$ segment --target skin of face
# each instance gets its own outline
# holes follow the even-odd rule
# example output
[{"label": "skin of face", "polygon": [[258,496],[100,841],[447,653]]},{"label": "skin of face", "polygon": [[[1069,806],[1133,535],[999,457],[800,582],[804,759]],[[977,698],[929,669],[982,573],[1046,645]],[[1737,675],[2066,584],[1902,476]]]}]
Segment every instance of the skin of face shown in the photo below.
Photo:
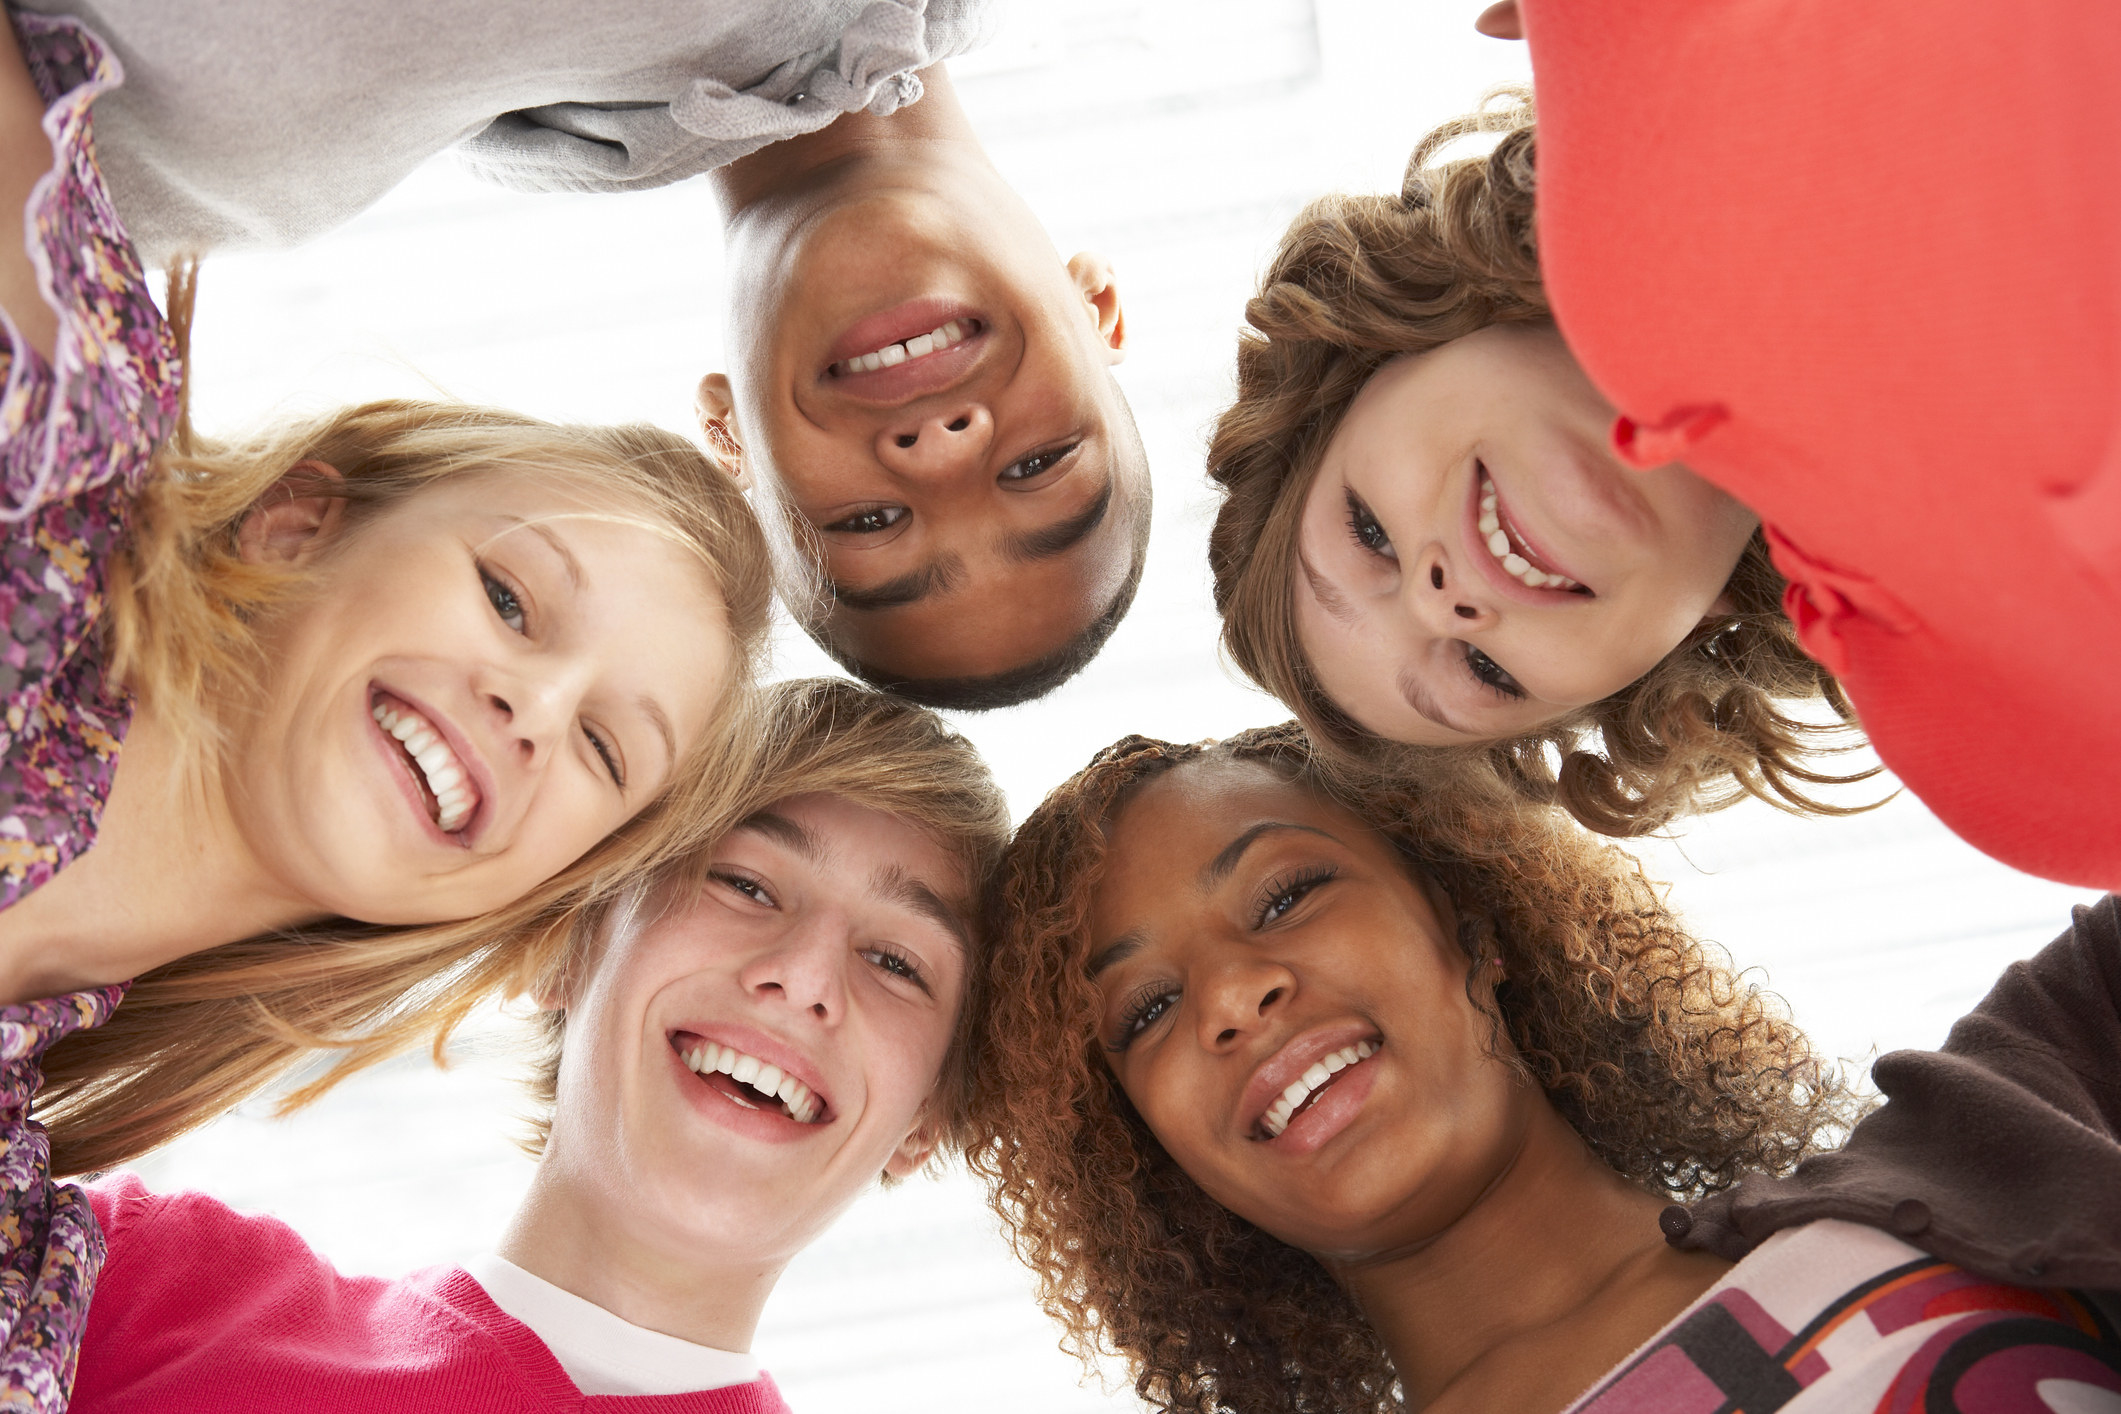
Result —
[{"label": "skin of face", "polygon": [[[716,847],[708,881],[693,894],[657,897],[636,922],[619,925],[569,1006],[551,1139],[537,1181],[554,1280],[596,1298],[612,1258],[776,1273],[883,1172],[911,1173],[934,1147],[927,1112],[964,995],[969,884],[962,866],[917,826],[837,797],[809,795],[781,801]],[[825,1106],[819,1122],[806,1125],[732,1101],[727,1076],[712,1083],[685,1066],[679,1052],[709,1040],[779,1064],[808,1083]]]},{"label": "skin of face", "polygon": [[[1545,1103],[1506,1063],[1507,1044],[1467,992],[1468,961],[1427,889],[1411,877],[1388,842],[1358,818],[1258,764],[1209,756],[1170,770],[1144,784],[1109,828],[1106,872],[1093,897],[1090,963],[1105,1003],[1099,1035],[1114,1076],[1165,1149],[1211,1198],[1267,1232],[1334,1265],[1376,1261],[1425,1243],[1468,1212],[1520,1152]],[[1366,1039],[1379,1049],[1335,1078],[1278,1138],[1266,1139],[1259,1123],[1265,1104],[1284,1089],[1275,1068]]]},{"label": "skin of face", "polygon": [[[1323,692],[1364,729],[1387,739],[1427,746],[1485,742],[1532,731],[1612,695],[1648,672],[1713,611],[1758,520],[1746,507],[1676,463],[1640,472],[1619,461],[1608,445],[1614,415],[1550,325],[1498,325],[1387,364],[1364,385],[1329,444],[1303,506],[1292,595],[1300,644]],[[1520,544],[1586,592],[1523,584],[1488,547],[1479,525],[1484,476],[1494,491],[1513,555]]]},{"label": "skin of face", "polygon": [[[473,916],[515,900],[577,858],[649,803],[706,730],[736,663],[722,604],[697,557],[640,522],[629,506],[536,475],[490,472],[451,477],[355,523],[336,497],[280,498],[247,520],[240,539],[246,557],[306,567],[311,588],[265,631],[269,673],[227,775],[230,814],[267,876],[315,911],[388,924]],[[479,792],[480,801],[459,831],[443,834],[411,761],[371,715],[381,693],[413,707],[443,735]]]},{"label": "skin of face", "polygon": [[[755,203],[732,228],[731,373],[703,379],[698,406],[711,443],[815,531],[822,573],[838,593],[824,634],[860,662],[897,677],[984,677],[1058,651],[1112,601],[1127,573],[1144,474],[1110,369],[1123,355],[1126,333],[1111,269],[1100,257],[1082,253],[1063,263],[1036,219],[972,144],[935,142],[902,159],[870,154],[856,166],[826,166],[771,201]],[[844,361],[954,320],[977,334],[933,358],[932,373],[911,380],[913,363],[850,377]],[[908,118],[948,100],[935,83]]]}]

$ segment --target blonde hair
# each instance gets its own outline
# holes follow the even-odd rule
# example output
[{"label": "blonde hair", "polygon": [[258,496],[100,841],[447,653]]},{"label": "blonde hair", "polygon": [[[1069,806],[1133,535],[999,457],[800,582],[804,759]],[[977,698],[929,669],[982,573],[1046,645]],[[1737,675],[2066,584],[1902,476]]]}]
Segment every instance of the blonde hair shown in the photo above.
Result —
[{"label": "blonde hair", "polygon": [[[805,679],[769,687],[762,717],[763,745],[749,792],[729,820],[731,826],[781,800],[810,793],[834,796],[905,821],[925,831],[967,871],[967,905],[974,910],[1009,841],[1010,822],[1006,799],[973,745],[927,708],[844,679]],[[644,879],[625,894],[574,916],[566,943],[548,954],[548,969],[535,983],[539,996],[563,997],[594,960],[610,929],[623,923],[625,912],[662,888],[702,883],[718,839],[703,839],[690,854],[670,860],[658,877]],[[985,958],[977,952],[967,958],[965,991],[934,1096],[934,1113],[941,1123],[943,1151],[962,1146],[972,1085],[970,1039],[986,1010]],[[539,1014],[542,1047],[530,1085],[538,1109],[525,1148],[535,1155],[543,1151],[556,1098],[565,1012],[556,1008]],[[977,949],[985,944],[975,916],[966,917]]]},{"label": "blonde hair", "polygon": [[182,428],[138,498],[125,547],[111,565],[103,644],[108,679],[170,725],[198,770],[213,770],[233,723],[264,686],[260,630],[273,608],[300,591],[299,575],[246,562],[235,540],[244,517],[302,461],[324,462],[341,474],[302,486],[301,492],[345,497],[348,528],[446,478],[476,472],[536,473],[594,485],[695,556],[720,597],[738,663],[706,734],[674,771],[663,795],[587,853],[514,903],[474,918],[399,928],[338,919],[209,948],[142,975],[109,1023],[65,1038],[46,1057],[38,1112],[51,1134],[54,1173],[97,1171],[143,1153],[230,1108],[321,1047],[336,1052],[336,1064],[285,1102],[286,1109],[311,1101],[351,1072],[430,1039],[438,1053],[456,1024],[485,997],[537,973],[567,938],[571,921],[639,876],[725,828],[743,799],[754,743],[752,666],[767,629],[771,586],[763,537],[732,479],[689,441],[654,427],[565,426],[476,406],[394,400],[351,406],[236,442],[197,445]]},{"label": "blonde hair", "polygon": [[[1385,740],[1361,728],[1326,696],[1306,659],[1294,618],[1294,575],[1302,508],[1326,451],[1359,390],[1388,360],[1433,349],[1493,324],[1551,322],[1534,236],[1536,117],[1528,92],[1507,90],[1427,135],[1413,153],[1398,197],[1328,195],[1294,221],[1248,309],[1237,357],[1238,398],[1216,423],[1207,461],[1224,498],[1210,536],[1210,559],[1225,644],[1240,668],[1298,715],[1327,765],[1350,774],[1451,773],[1503,796],[1560,804],[1590,829],[1618,837],[1645,833],[1688,811],[1713,811],[1751,795],[1791,811],[1838,815],[1866,808],[1827,804],[1806,788],[1867,780],[1877,768],[1840,776],[1818,770],[1809,758],[1854,749],[1852,709],[1832,674],[1803,652],[1781,605],[1784,584],[1756,533],[1724,588],[1730,611],[1711,615],[1641,679],[1597,704],[1522,736],[1473,747],[1414,747]],[[1486,157],[1442,160],[1446,146],[1476,133],[1500,135]],[[1806,699],[1826,703],[1837,720],[1822,725],[1791,714],[1782,704]]]}]

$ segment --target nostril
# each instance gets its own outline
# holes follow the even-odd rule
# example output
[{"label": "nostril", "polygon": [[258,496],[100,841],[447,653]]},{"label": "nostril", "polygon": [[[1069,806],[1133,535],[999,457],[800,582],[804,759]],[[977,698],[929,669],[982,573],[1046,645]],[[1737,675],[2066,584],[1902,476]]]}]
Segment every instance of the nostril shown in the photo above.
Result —
[{"label": "nostril", "polygon": [[1433,588],[1440,590],[1444,588],[1444,576],[1440,565],[1432,565],[1430,573],[1430,580]]},{"label": "nostril", "polygon": [[913,447],[917,441],[917,434],[900,434],[894,439],[898,448],[905,449]]},{"label": "nostril", "polygon": [[1218,1043],[1227,1043],[1235,1038],[1237,1033],[1233,1027],[1232,1029],[1227,1029],[1220,1033],[1218,1037]]},{"label": "nostril", "polygon": [[1282,994],[1282,989],[1276,988],[1265,995],[1260,1004],[1260,1009],[1263,1011],[1276,1002]]},{"label": "nostril", "polygon": [[964,431],[969,425],[969,416],[961,416],[947,424],[947,430],[954,432]]},{"label": "nostril", "polygon": [[1477,610],[1467,605],[1460,604],[1454,607],[1456,615],[1462,618],[1471,619],[1477,617]]},{"label": "nostril", "polygon": [[502,714],[512,716],[512,706],[507,700],[496,695],[489,698],[494,705]]}]

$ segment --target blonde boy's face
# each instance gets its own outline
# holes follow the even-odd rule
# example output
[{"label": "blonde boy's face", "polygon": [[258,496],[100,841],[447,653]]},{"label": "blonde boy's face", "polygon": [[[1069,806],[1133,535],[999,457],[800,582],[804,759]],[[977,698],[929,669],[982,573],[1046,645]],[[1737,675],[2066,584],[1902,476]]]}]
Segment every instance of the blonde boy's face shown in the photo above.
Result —
[{"label": "blonde boy's face", "polygon": [[760,813],[715,849],[707,883],[689,896],[666,893],[614,927],[602,954],[571,1000],[546,1166],[557,1165],[565,1190],[586,1197],[653,1251],[741,1253],[775,1269],[816,1238],[880,1173],[910,1173],[935,1147],[929,1109],[965,992],[969,887],[963,867],[918,826],[832,796],[799,796]]}]

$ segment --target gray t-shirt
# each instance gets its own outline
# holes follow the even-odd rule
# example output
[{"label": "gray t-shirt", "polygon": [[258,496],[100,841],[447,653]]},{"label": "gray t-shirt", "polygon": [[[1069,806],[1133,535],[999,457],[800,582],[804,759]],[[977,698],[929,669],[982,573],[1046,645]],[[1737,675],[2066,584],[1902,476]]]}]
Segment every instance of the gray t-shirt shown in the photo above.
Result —
[{"label": "gray t-shirt", "polygon": [[97,152],[121,217],[150,267],[184,251],[298,243],[352,218],[429,157],[455,145],[482,176],[525,190],[618,191],[659,186],[714,169],[772,142],[815,130],[857,108],[886,115],[921,95],[915,71],[976,45],[993,0],[463,0],[218,0],[10,0],[24,10],[78,16],[109,43],[125,68],[125,83],[94,106]]}]

